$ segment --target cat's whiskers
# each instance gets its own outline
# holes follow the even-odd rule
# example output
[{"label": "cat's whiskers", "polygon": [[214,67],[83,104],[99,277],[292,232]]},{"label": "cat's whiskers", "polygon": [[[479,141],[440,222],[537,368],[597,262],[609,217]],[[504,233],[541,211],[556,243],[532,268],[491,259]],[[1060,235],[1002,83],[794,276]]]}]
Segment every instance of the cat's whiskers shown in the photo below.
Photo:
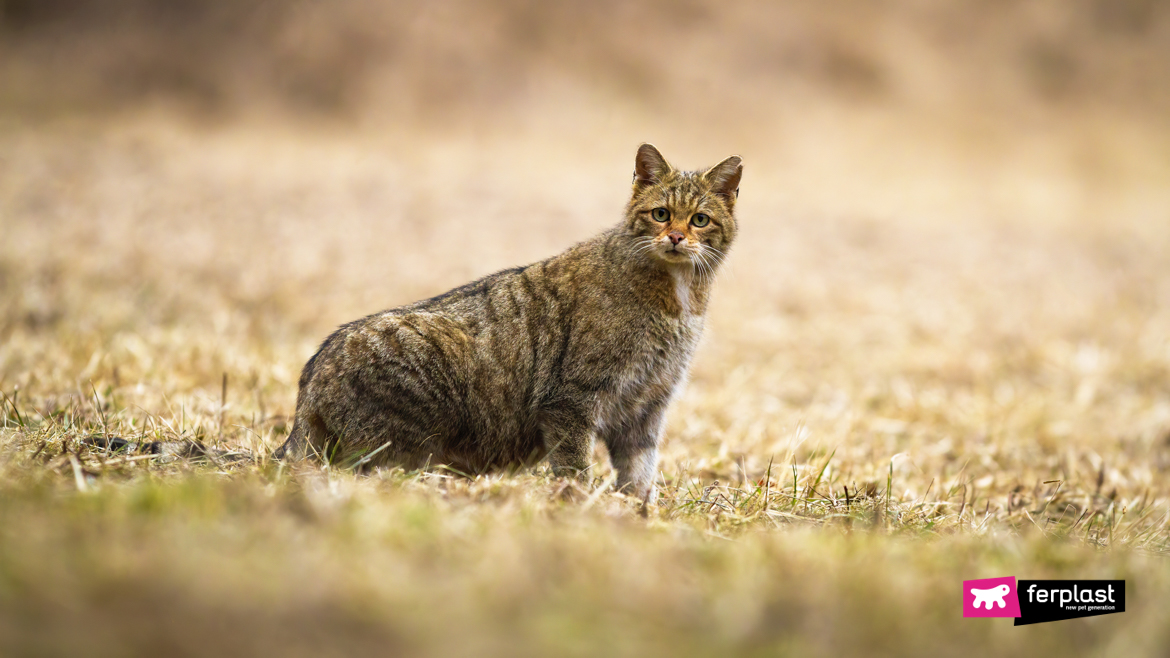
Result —
[{"label": "cat's whiskers", "polygon": [[636,236],[631,244],[631,255],[638,256],[654,248],[655,244],[653,238],[646,236]]},{"label": "cat's whiskers", "polygon": [[712,283],[714,278],[716,268],[721,266],[726,257],[725,252],[710,245],[704,245],[704,256],[708,272],[708,276]]},{"label": "cat's whiskers", "polygon": [[720,263],[726,256],[725,252],[717,248],[707,244],[704,244],[703,246],[705,250],[712,252],[712,255],[716,257]]},{"label": "cat's whiskers", "polygon": [[[701,283],[705,288],[713,282],[714,268],[717,263],[717,257],[707,251],[708,245],[700,244],[698,249],[694,253],[695,257],[692,261]],[[716,262],[712,263],[713,258]]]},{"label": "cat's whiskers", "polygon": [[633,253],[634,256],[639,256],[646,253],[651,252],[658,246],[651,239],[649,242],[635,246]]}]

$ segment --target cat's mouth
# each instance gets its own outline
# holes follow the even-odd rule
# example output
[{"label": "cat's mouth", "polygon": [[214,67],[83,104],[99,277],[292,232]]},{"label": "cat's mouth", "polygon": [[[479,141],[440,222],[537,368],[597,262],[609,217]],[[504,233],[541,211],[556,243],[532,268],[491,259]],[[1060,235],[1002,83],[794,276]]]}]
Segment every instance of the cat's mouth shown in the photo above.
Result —
[{"label": "cat's mouth", "polygon": [[686,242],[682,241],[676,244],[664,238],[660,238],[657,242],[657,248],[653,250],[659,258],[670,263],[681,263],[693,260],[692,249]]}]

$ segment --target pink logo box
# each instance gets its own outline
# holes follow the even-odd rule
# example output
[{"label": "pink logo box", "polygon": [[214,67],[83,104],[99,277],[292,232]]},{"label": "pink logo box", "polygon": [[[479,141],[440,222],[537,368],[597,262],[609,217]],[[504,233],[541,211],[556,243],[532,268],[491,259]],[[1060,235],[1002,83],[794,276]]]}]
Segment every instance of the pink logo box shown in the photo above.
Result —
[{"label": "pink logo box", "polygon": [[1020,608],[1017,593],[1016,577],[1015,576],[963,581],[963,617],[1000,617],[1013,618],[1020,617]]}]

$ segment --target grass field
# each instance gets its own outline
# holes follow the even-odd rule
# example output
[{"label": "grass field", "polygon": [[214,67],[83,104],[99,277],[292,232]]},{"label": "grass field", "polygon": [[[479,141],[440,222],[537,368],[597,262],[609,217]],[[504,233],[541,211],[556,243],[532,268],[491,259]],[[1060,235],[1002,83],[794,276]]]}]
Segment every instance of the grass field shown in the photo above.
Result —
[{"label": "grass field", "polygon": [[[43,113],[15,83],[6,88],[20,107],[0,119],[0,655],[426,655],[1161,656],[1170,652],[1170,213],[1170,136],[1158,114],[1135,107],[1007,101],[991,119],[982,108],[784,88],[745,87],[722,124],[719,104],[681,105],[677,87],[661,93],[679,109],[665,118],[653,102],[560,71],[505,110],[404,119],[294,117],[255,108],[231,118],[200,119],[166,99],[92,114],[75,108]],[[617,221],[626,199],[634,149],[646,139],[685,168],[711,164],[734,152],[744,156],[739,239],[720,278],[689,387],[672,409],[660,469],[658,505],[648,507],[605,489],[612,472],[600,447],[594,481],[583,486],[536,470],[466,479],[439,472],[354,472],[270,460],[288,430],[300,368],[331,328],[364,314],[430,296],[492,271],[549,256]],[[1023,578],[1125,578],[1129,587],[1126,613],[1017,628],[1008,621],[961,618],[961,580],[1012,575]],[[203,459],[105,453],[82,443],[92,436],[196,442],[232,453]]]}]

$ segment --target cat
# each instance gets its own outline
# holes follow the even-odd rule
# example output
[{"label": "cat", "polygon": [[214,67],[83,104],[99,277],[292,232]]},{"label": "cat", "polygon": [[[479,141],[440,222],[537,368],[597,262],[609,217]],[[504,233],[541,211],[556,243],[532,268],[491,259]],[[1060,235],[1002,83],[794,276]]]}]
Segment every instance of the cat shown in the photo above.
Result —
[{"label": "cat", "polygon": [[735,155],[704,171],[682,171],[672,167],[652,144],[642,144],[637,151],[632,194],[621,223],[593,238],[541,262],[498,272],[432,298],[365,317],[339,327],[307,362],[301,374],[293,427],[277,458],[299,458],[313,454],[335,463],[396,464],[412,469],[438,464],[468,475],[548,460],[554,474],[583,477],[589,472],[595,438],[603,441],[615,469],[617,489],[647,501],[653,498],[658,456],[669,404],[686,380],[689,365],[702,331],[713,279],[736,235],[735,205],[742,172],[741,159]]}]

